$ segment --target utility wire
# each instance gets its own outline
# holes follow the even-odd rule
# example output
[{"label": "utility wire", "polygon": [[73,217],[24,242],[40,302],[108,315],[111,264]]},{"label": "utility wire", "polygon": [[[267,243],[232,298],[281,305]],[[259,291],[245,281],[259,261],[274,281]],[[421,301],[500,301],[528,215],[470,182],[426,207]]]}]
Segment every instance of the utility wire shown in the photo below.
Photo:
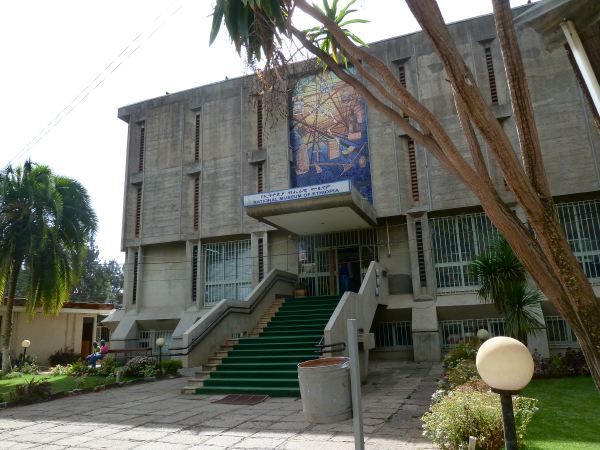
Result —
[{"label": "utility wire", "polygon": [[[175,0],[158,16],[154,20],[151,25],[153,28],[149,31],[145,31],[138,34],[107,66],[89,83],[32,139],[19,151],[13,157],[8,163],[9,165],[28,152],[57,126],[93,92],[113,73],[147,41],[171,18],[179,12],[184,7],[183,0]],[[166,13],[176,3],[180,4],[166,17]]]}]

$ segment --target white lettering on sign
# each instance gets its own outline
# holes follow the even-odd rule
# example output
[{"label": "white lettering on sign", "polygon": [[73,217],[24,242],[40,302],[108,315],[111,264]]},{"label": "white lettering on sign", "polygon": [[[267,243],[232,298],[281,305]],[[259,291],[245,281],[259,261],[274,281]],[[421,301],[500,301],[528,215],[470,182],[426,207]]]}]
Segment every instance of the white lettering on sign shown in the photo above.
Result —
[{"label": "white lettering on sign", "polygon": [[301,199],[305,199],[351,192],[351,185],[349,180],[346,180],[324,184],[300,187],[272,192],[266,192],[244,196],[244,206],[253,206]]}]

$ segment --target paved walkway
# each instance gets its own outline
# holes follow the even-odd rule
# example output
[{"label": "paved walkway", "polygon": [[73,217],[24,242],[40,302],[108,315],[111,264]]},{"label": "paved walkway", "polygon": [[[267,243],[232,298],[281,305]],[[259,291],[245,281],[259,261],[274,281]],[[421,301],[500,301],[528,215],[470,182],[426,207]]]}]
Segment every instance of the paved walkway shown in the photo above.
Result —
[{"label": "paved walkway", "polygon": [[[210,403],[223,396],[180,395],[179,391],[185,383],[184,378],[119,388],[27,406],[0,410],[0,448],[21,449],[29,448],[52,449],[78,448],[143,449],[175,450],[180,449],[258,449],[339,450],[354,449],[352,429],[352,420],[330,425],[311,425],[304,420],[300,399],[273,398],[254,406],[236,406]],[[389,361],[371,362],[369,382],[363,389],[364,428],[366,439],[366,448],[370,450],[430,449],[437,448],[422,437],[420,417],[426,410],[440,370],[438,365]]]}]

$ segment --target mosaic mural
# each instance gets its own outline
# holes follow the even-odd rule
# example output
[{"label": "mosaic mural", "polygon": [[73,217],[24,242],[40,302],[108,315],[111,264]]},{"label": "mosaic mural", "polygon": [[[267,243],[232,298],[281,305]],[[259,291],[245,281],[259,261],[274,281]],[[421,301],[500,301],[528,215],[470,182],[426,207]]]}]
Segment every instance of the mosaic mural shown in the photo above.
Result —
[{"label": "mosaic mural", "polygon": [[372,202],[371,173],[368,143],[366,110],[363,98],[350,86],[346,84],[331,72],[327,71],[299,79],[293,92],[290,128],[290,143],[293,159],[291,179],[293,187],[313,185],[349,179],[365,198]]}]

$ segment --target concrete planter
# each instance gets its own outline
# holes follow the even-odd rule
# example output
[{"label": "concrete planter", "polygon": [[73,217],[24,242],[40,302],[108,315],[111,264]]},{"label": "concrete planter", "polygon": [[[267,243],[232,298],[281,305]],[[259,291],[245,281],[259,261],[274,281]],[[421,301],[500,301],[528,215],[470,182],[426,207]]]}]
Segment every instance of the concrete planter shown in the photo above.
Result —
[{"label": "concrete planter", "polygon": [[309,422],[325,424],[343,421],[352,417],[352,410],[349,357],[332,357],[312,360],[298,364],[298,375],[304,415]]}]

